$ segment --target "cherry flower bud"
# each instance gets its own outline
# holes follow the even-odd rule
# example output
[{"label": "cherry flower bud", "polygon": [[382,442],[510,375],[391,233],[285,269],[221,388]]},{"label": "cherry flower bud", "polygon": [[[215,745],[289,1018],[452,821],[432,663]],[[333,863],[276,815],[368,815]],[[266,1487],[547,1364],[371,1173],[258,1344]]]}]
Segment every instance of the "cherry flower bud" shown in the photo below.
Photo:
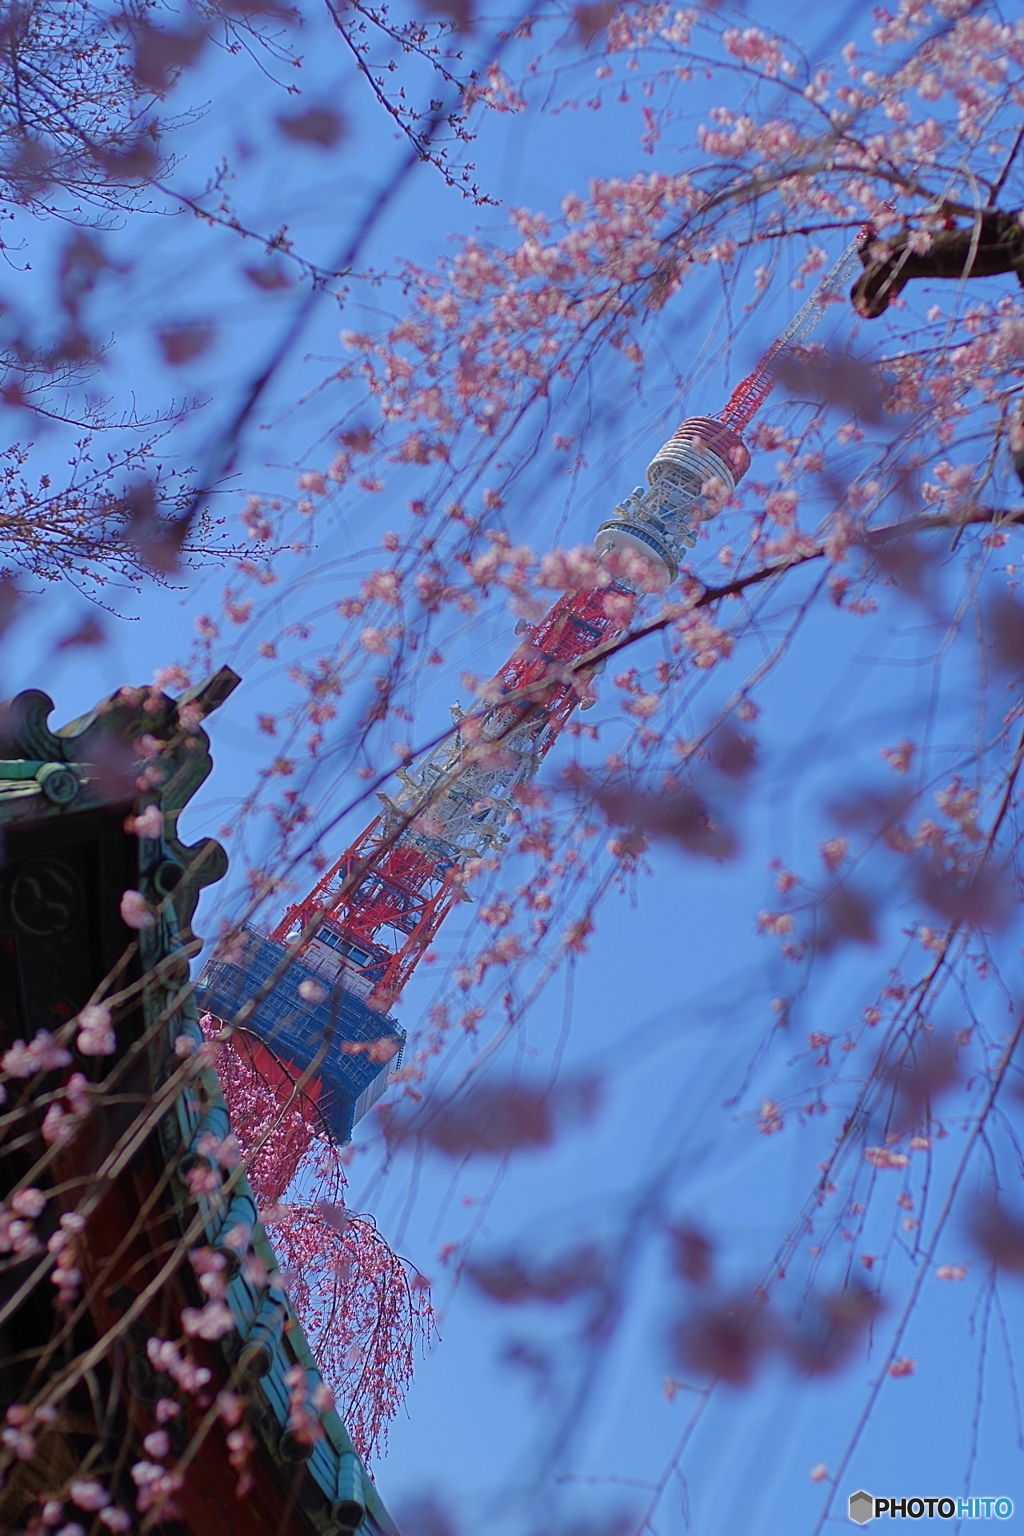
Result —
[{"label": "cherry flower bud", "polygon": [[11,1208],[19,1215],[33,1219],[41,1215],[46,1205],[46,1198],[40,1190],[35,1187],[16,1192],[11,1198]]},{"label": "cherry flower bud", "polygon": [[220,1187],[220,1173],[215,1169],[198,1165],[189,1169],[187,1176],[188,1189],[194,1198],[202,1194],[214,1194]]},{"label": "cherry flower bud", "polygon": [[229,1249],[237,1254],[244,1253],[248,1246],[251,1236],[251,1229],[246,1223],[236,1223],[220,1239],[221,1246]]},{"label": "cherry flower bud", "polygon": [[200,1155],[226,1169],[231,1169],[239,1165],[240,1153],[236,1138],[230,1133],[222,1139],[210,1133],[206,1133],[199,1139],[197,1150]]},{"label": "cherry flower bud", "polygon": [[143,811],[136,816],[127,818],[125,825],[126,830],[138,837],[144,837],[157,840],[163,832],[164,820],[163,813],[156,804],[150,804],[145,807]]},{"label": "cherry flower bud", "polygon": [[235,1320],[230,1308],[222,1300],[214,1299],[201,1308],[183,1308],[181,1315],[182,1328],[187,1335],[194,1336],[209,1340],[217,1340],[235,1329]]},{"label": "cherry flower bud", "polygon": [[66,1096],[72,1110],[76,1114],[84,1114],[89,1110],[92,1086],[82,1073],[75,1071],[69,1078],[65,1088]]},{"label": "cherry flower bud", "polygon": [[126,890],[122,896],[120,906],[121,917],[126,926],[135,930],[141,930],[153,927],[156,920],[143,895],[137,890]]},{"label": "cherry flower bud", "polygon": [[24,1431],[13,1428],[5,1428],[0,1435],[0,1443],[7,1447],[17,1459],[27,1461],[32,1460],[36,1453],[36,1442],[32,1435]]},{"label": "cherry flower bud", "polygon": [[110,1530],[116,1533],[125,1533],[131,1530],[132,1521],[130,1515],[125,1511],[113,1506],[109,1506],[99,1514],[100,1521]]},{"label": "cherry flower bud", "polygon": [[88,1030],[99,1030],[111,1027],[112,1017],[109,1007],[103,1004],[94,1005],[90,1004],[80,1010],[77,1020],[80,1028]]},{"label": "cherry flower bud", "polygon": [[66,1138],[71,1132],[73,1128],[68,1122],[70,1118],[59,1104],[53,1103],[49,1107],[42,1123],[41,1134],[46,1145],[51,1146]]},{"label": "cherry flower bud", "polygon": [[149,1433],[144,1437],[143,1447],[148,1457],[155,1459],[167,1456],[170,1450],[170,1439],[166,1431],[161,1429]]},{"label": "cherry flower bud", "polygon": [[216,1400],[220,1417],[231,1430],[240,1423],[244,1408],[244,1400],[236,1393],[225,1390],[219,1393]]},{"label": "cherry flower bud", "polygon": [[112,1029],[100,1033],[88,1031],[81,1031],[77,1041],[77,1048],[83,1056],[104,1057],[113,1055],[116,1049],[116,1039]]},{"label": "cherry flower bud", "polygon": [[106,1507],[111,1501],[107,1490],[98,1483],[88,1480],[75,1480],[69,1484],[69,1493],[72,1500],[80,1509],[88,1511],[98,1511]]}]

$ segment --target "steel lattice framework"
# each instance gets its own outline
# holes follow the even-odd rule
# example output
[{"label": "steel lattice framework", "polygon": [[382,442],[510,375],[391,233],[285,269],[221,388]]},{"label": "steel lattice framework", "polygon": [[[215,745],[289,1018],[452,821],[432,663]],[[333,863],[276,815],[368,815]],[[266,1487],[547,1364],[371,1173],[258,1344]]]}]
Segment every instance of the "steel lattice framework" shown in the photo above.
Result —
[{"label": "steel lattice framework", "polygon": [[[741,434],[774,389],[780,359],[802,346],[849,278],[872,229],[861,231],[717,417],[687,418],[649,463],[646,486],[637,486],[600,527],[595,543],[600,578],[592,589],[566,592],[538,624],[529,628],[513,654],[483,692],[488,706],[468,716],[456,707],[452,732],[412,768],[398,774],[400,789],[392,796],[381,795],[382,811],[359,835],[305,897],[287,910],[267,941],[336,988],[383,1016],[396,1001],[454,904],[462,898],[467,868],[508,841],[505,828],[519,793],[533,778],[575,709],[593,702],[592,681],[602,664],[599,649],[624,634],[643,595],[664,590],[675,581],[697,524],[716,516],[751,463]],[[395,1066],[384,1061],[372,1094],[365,1093],[353,1113],[373,1102]],[[246,1027],[260,1034],[258,1013]],[[316,1101],[320,1087],[315,1080],[308,1090]],[[275,1050],[275,1039],[268,1030],[265,1043]]]}]

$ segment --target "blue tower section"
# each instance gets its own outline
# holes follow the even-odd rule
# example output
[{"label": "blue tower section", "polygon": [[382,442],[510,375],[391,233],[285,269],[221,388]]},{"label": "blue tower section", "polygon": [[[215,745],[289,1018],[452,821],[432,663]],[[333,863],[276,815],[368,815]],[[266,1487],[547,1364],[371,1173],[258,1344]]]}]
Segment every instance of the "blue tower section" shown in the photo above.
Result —
[{"label": "blue tower section", "polygon": [[[243,1025],[282,1062],[303,1073],[326,1045],[325,1055],[313,1074],[320,1085],[318,1104],[331,1137],[341,1144],[351,1139],[353,1126],[377,1100],[400,1065],[406,1035],[396,1021],[371,1009],[365,1001],[325,974],[293,958]],[[243,930],[245,947],[239,963],[215,959],[205,967],[196,985],[198,1006],[230,1023],[245,1003],[257,996],[286,956],[287,945],[248,927]],[[366,1050],[344,1051],[344,1045],[369,1047],[380,1040],[395,1047],[392,1057],[383,1061]],[[305,998],[300,992],[303,982],[309,983]],[[322,994],[323,1001],[309,1001]]]}]

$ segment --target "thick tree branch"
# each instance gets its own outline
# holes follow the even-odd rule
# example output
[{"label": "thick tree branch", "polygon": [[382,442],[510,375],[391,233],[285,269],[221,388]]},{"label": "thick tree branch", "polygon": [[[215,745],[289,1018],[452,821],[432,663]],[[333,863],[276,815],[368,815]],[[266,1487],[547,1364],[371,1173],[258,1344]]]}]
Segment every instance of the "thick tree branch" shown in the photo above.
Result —
[{"label": "thick tree branch", "polygon": [[879,318],[911,279],[944,279],[958,281],[974,277],[986,277],[1014,272],[1024,287],[1024,231],[1017,213],[986,209],[964,228],[953,228],[933,235],[923,252],[914,248],[919,233],[908,230],[883,242],[868,242],[860,254],[866,270],[850,291],[854,309],[864,318]]}]

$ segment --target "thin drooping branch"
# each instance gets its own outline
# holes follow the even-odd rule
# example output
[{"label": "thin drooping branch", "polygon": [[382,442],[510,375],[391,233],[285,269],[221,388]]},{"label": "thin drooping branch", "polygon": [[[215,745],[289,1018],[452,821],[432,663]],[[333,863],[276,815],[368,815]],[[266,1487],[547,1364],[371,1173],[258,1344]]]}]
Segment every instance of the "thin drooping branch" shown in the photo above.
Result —
[{"label": "thin drooping branch", "polygon": [[[314,282],[297,306],[283,333],[261,368],[244,387],[234,413],[207,451],[206,462],[190,504],[178,522],[188,528],[212,493],[235,466],[245,430],[265,394],[298,343],[324,289]],[[382,187],[371,200],[351,235],[347,237],[327,269],[336,274],[349,274],[356,265],[370,240],[420,164],[429,158],[430,149],[442,128],[450,121],[457,104],[452,99],[433,103],[420,133],[411,136],[409,147]],[[501,34],[497,43],[488,52],[497,60],[516,34],[516,25]]]}]

